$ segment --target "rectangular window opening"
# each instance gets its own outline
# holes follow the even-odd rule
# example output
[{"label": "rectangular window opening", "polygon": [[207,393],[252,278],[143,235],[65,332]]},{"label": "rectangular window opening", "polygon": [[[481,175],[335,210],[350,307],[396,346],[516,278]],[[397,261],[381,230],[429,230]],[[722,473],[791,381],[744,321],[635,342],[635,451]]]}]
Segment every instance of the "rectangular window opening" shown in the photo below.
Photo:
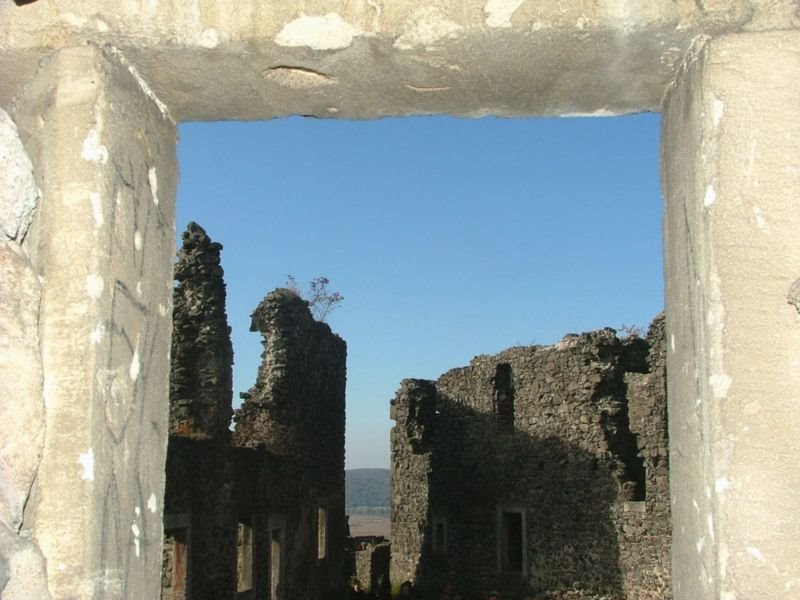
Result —
[{"label": "rectangular window opening", "polygon": [[434,518],[433,523],[433,549],[437,552],[443,552],[447,550],[447,533],[446,520],[443,518]]},{"label": "rectangular window opening", "polygon": [[526,547],[524,510],[501,510],[499,517],[499,564],[501,572],[525,574],[525,563]]},{"label": "rectangular window opening", "polygon": [[239,521],[237,535],[237,593],[245,592],[253,589],[253,531],[251,526],[247,523]]},{"label": "rectangular window opening", "polygon": [[283,531],[279,528],[272,528],[270,534],[270,600],[281,600],[279,593],[280,591],[280,586],[282,559],[282,545]]},{"label": "rectangular window opening", "polygon": [[515,393],[513,379],[513,371],[511,365],[507,363],[501,363],[496,366],[496,373],[492,380],[493,386],[493,407],[497,431],[505,433],[511,433],[514,429],[515,407]]},{"label": "rectangular window opening", "polygon": [[320,560],[326,558],[327,554],[327,507],[323,506],[318,506],[317,531],[318,529],[317,558]]},{"label": "rectangular window opening", "polygon": [[164,529],[164,542],[162,564],[162,571],[161,600],[185,600],[187,596],[187,584],[188,530],[187,526],[178,528]]}]

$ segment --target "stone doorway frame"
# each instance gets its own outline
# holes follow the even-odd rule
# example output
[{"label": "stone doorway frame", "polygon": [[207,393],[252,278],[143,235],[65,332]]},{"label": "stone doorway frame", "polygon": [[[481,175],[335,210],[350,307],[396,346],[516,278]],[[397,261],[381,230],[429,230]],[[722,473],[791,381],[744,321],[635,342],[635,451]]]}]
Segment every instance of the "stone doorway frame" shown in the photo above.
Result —
[{"label": "stone doorway frame", "polygon": [[[646,1],[633,8],[624,1],[537,3],[518,0],[399,2],[330,0],[274,4],[251,0],[123,1],[111,12],[101,0],[15,2],[0,0],[0,105],[10,113],[32,162],[42,197],[28,235],[4,241],[35,276],[27,291],[40,300],[35,335],[40,352],[40,395],[29,400],[43,406],[45,433],[32,491],[22,486],[24,517],[14,521],[7,548],[30,543],[47,561],[47,585],[54,596],[156,597],[159,580],[166,435],[171,273],[174,233],[176,123],[188,120],[272,118],[292,114],[342,118],[435,113],[462,115],[609,115],[648,110],[663,112],[662,182],[666,204],[664,230],[673,523],[673,586],[676,599],[790,597],[800,588],[800,518],[796,517],[798,401],[800,397],[800,246],[795,242],[800,220],[794,201],[799,191],[800,17],[795,0]],[[19,397],[11,382],[4,397]],[[8,327],[24,327],[12,314]]]}]

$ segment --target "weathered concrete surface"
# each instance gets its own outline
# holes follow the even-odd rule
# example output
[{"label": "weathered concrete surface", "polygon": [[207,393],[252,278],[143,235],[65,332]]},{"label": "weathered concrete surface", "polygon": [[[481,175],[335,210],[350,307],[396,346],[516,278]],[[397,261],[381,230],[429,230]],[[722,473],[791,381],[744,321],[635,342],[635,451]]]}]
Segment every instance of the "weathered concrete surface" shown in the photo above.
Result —
[{"label": "weathered concrete surface", "polygon": [[800,26],[794,0],[678,0],[537,2],[520,0],[441,0],[436,2],[365,0],[314,0],[306,2],[265,2],[261,0],[156,0],[107,3],[103,0],[47,0],[19,7],[9,0],[0,0],[0,106],[7,104],[35,69],[38,59],[57,48],[92,43],[114,47],[136,69],[177,120],[260,119],[292,114],[350,118],[372,118],[394,114],[448,113],[467,116],[584,113],[612,114],[657,109],[676,67],[695,37],[744,30],[783,29]]},{"label": "weathered concrete surface", "polygon": [[46,558],[50,591],[58,598],[154,598],[158,596],[168,406],[169,344],[171,329],[171,260],[174,253],[174,199],[176,183],[175,129],[127,70],[90,45],[56,52],[44,62],[21,96],[13,115],[32,161],[43,198],[25,243],[43,287],[39,326],[41,339],[47,431],[43,456],[24,520]]},{"label": "weathered concrete surface", "polygon": [[27,231],[33,216],[33,212],[39,197],[39,191],[35,183],[32,165],[19,139],[16,127],[6,112],[0,109],[0,239],[5,238],[21,241]]},{"label": "weathered concrete surface", "polygon": [[731,35],[707,42],[685,65],[665,104],[663,140],[664,191],[666,196],[665,257],[672,498],[674,523],[673,578],[676,599],[798,598],[800,588],[797,558],[800,553],[800,521],[797,516],[798,468],[800,417],[797,400],[800,395],[800,314],[786,299],[800,272],[800,213],[797,209],[797,194],[800,187],[800,118],[800,32]]}]

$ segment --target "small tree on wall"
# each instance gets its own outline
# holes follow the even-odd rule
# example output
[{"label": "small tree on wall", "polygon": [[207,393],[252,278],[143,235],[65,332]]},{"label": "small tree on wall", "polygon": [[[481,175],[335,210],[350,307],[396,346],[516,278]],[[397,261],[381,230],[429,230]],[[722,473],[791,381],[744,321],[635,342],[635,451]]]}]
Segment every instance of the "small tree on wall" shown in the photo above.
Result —
[{"label": "small tree on wall", "polygon": [[630,325],[623,323],[618,330],[624,338],[645,338],[645,332],[643,328],[634,324],[630,324]]},{"label": "small tree on wall", "polygon": [[339,307],[344,298],[340,292],[336,291],[332,291],[328,289],[330,282],[329,278],[323,276],[319,276],[312,279],[309,284],[308,289],[305,293],[301,290],[294,276],[288,274],[287,278],[286,287],[305,300],[308,304],[314,318],[319,321],[324,322],[328,315],[334,310]]}]

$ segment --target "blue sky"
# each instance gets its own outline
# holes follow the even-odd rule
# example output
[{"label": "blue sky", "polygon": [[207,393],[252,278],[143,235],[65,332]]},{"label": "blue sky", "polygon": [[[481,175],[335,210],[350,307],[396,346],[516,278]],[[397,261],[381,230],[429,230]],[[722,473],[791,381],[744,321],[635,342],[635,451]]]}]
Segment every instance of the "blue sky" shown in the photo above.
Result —
[{"label": "blue sky", "polygon": [[348,342],[347,427],[347,467],[389,467],[389,402],[403,377],[434,378],[480,354],[491,354],[513,345],[554,343],[566,334],[626,323],[644,327],[663,307],[658,141],[660,115],[645,114],[612,118],[526,119],[423,117],[360,122],[295,118],[253,123],[191,123],[180,125],[178,212],[178,237],[190,219],[196,221],[221,244],[235,357],[234,397],[254,384],[261,353],[260,334],[249,332],[249,315],[264,295],[284,283],[290,273],[303,285],[315,276],[326,275],[346,299],[327,321]]}]

